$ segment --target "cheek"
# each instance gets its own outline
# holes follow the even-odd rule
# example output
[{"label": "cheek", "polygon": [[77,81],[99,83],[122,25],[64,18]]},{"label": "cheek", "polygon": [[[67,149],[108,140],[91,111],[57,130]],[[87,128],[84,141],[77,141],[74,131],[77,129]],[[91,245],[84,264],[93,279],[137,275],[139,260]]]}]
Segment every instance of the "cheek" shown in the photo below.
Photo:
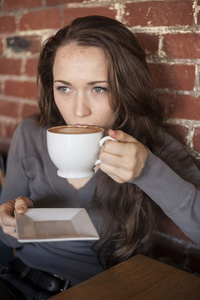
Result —
[{"label": "cheek", "polygon": [[63,102],[64,101],[60,101],[59,97],[54,97],[54,100],[57,107],[60,113],[65,120],[66,118],[66,112],[67,110]]},{"label": "cheek", "polygon": [[108,125],[106,126],[110,128],[111,126],[112,128],[112,126],[116,120],[117,116],[117,114],[109,107],[110,108],[106,111],[105,112],[103,116],[104,122]]},{"label": "cheek", "polygon": [[62,96],[61,98],[57,91],[54,91],[54,99],[55,103],[59,110],[62,110],[64,106],[64,102],[62,100]]},{"label": "cheek", "polygon": [[55,89],[53,91],[54,101],[58,108],[59,105],[57,104],[59,104],[57,92]]},{"label": "cheek", "polygon": [[115,119],[116,118],[116,114],[115,110],[112,106],[110,101],[108,101],[106,110],[107,112],[107,116],[111,118],[111,119]]}]

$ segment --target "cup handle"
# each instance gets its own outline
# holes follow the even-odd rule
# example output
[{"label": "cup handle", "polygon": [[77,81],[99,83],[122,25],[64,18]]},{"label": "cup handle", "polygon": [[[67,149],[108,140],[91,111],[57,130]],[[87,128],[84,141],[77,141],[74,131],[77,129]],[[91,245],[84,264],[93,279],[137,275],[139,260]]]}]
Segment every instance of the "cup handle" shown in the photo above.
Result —
[{"label": "cup handle", "polygon": [[109,136],[106,136],[102,138],[99,142],[100,147],[102,147],[106,140],[108,140],[117,141],[117,140]]},{"label": "cup handle", "polygon": [[[117,140],[109,136],[106,136],[102,138],[99,142],[100,147],[102,147],[106,140],[108,140],[117,141]],[[101,163],[101,160],[99,159],[95,162],[95,166]]]}]

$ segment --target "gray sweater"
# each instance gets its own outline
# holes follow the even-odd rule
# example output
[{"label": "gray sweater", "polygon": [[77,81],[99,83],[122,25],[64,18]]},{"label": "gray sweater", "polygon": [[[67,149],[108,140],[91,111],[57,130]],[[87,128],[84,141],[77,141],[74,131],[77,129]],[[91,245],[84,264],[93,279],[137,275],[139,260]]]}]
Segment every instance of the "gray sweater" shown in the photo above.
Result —
[{"label": "gray sweater", "polygon": [[[96,183],[96,173],[85,186],[78,190],[74,190],[66,180],[57,176],[57,170],[51,161],[47,152],[46,137],[46,129],[37,127],[33,118],[29,118],[22,122],[16,130],[12,140],[8,158],[6,178],[0,201],[1,204],[11,199],[21,196],[27,196],[33,200],[36,208],[54,207],[58,208],[79,207],[85,207],[98,231],[100,230],[101,224],[99,216],[92,210],[87,208],[92,201]],[[165,145],[161,148],[156,150],[155,154],[148,150],[148,154],[145,165],[139,177],[132,181],[130,184],[136,184],[158,204],[162,209],[181,229],[186,235],[196,243],[200,245],[200,191],[192,184],[186,180],[200,182],[200,172],[180,144],[176,141],[167,133]],[[72,285],[74,285],[95,275],[104,270],[98,261],[96,251],[91,247],[95,241],[73,241],[30,243],[20,243],[15,239],[10,236],[3,233],[2,229],[0,229],[0,237],[5,244],[16,248],[16,255],[29,266],[53,273],[70,280]],[[170,161],[173,156],[182,162],[185,167],[178,176],[164,161],[168,158]]]}]

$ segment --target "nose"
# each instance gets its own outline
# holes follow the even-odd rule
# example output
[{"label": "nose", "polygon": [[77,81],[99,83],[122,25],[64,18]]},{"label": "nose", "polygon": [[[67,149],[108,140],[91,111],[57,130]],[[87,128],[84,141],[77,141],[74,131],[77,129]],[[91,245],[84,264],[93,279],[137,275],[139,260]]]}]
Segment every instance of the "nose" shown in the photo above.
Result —
[{"label": "nose", "polygon": [[87,116],[91,114],[91,110],[89,102],[87,98],[87,97],[79,95],[77,95],[77,96],[74,103],[74,115],[80,118]]}]

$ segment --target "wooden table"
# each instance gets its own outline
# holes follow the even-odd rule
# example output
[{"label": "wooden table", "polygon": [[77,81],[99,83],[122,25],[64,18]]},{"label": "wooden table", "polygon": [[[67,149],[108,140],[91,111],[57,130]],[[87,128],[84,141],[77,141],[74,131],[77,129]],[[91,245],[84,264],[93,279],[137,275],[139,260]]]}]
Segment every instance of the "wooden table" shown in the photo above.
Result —
[{"label": "wooden table", "polygon": [[184,299],[191,300],[196,300],[200,299],[200,277],[181,270],[155,260],[142,255],[137,255],[132,258],[112,268],[93,277],[88,280],[77,285],[49,299],[54,300],[60,300],[64,299],[69,300],[125,300],[131,299],[136,300],[142,299],[143,300],[162,300],[166,299],[173,300],[180,300]]}]

